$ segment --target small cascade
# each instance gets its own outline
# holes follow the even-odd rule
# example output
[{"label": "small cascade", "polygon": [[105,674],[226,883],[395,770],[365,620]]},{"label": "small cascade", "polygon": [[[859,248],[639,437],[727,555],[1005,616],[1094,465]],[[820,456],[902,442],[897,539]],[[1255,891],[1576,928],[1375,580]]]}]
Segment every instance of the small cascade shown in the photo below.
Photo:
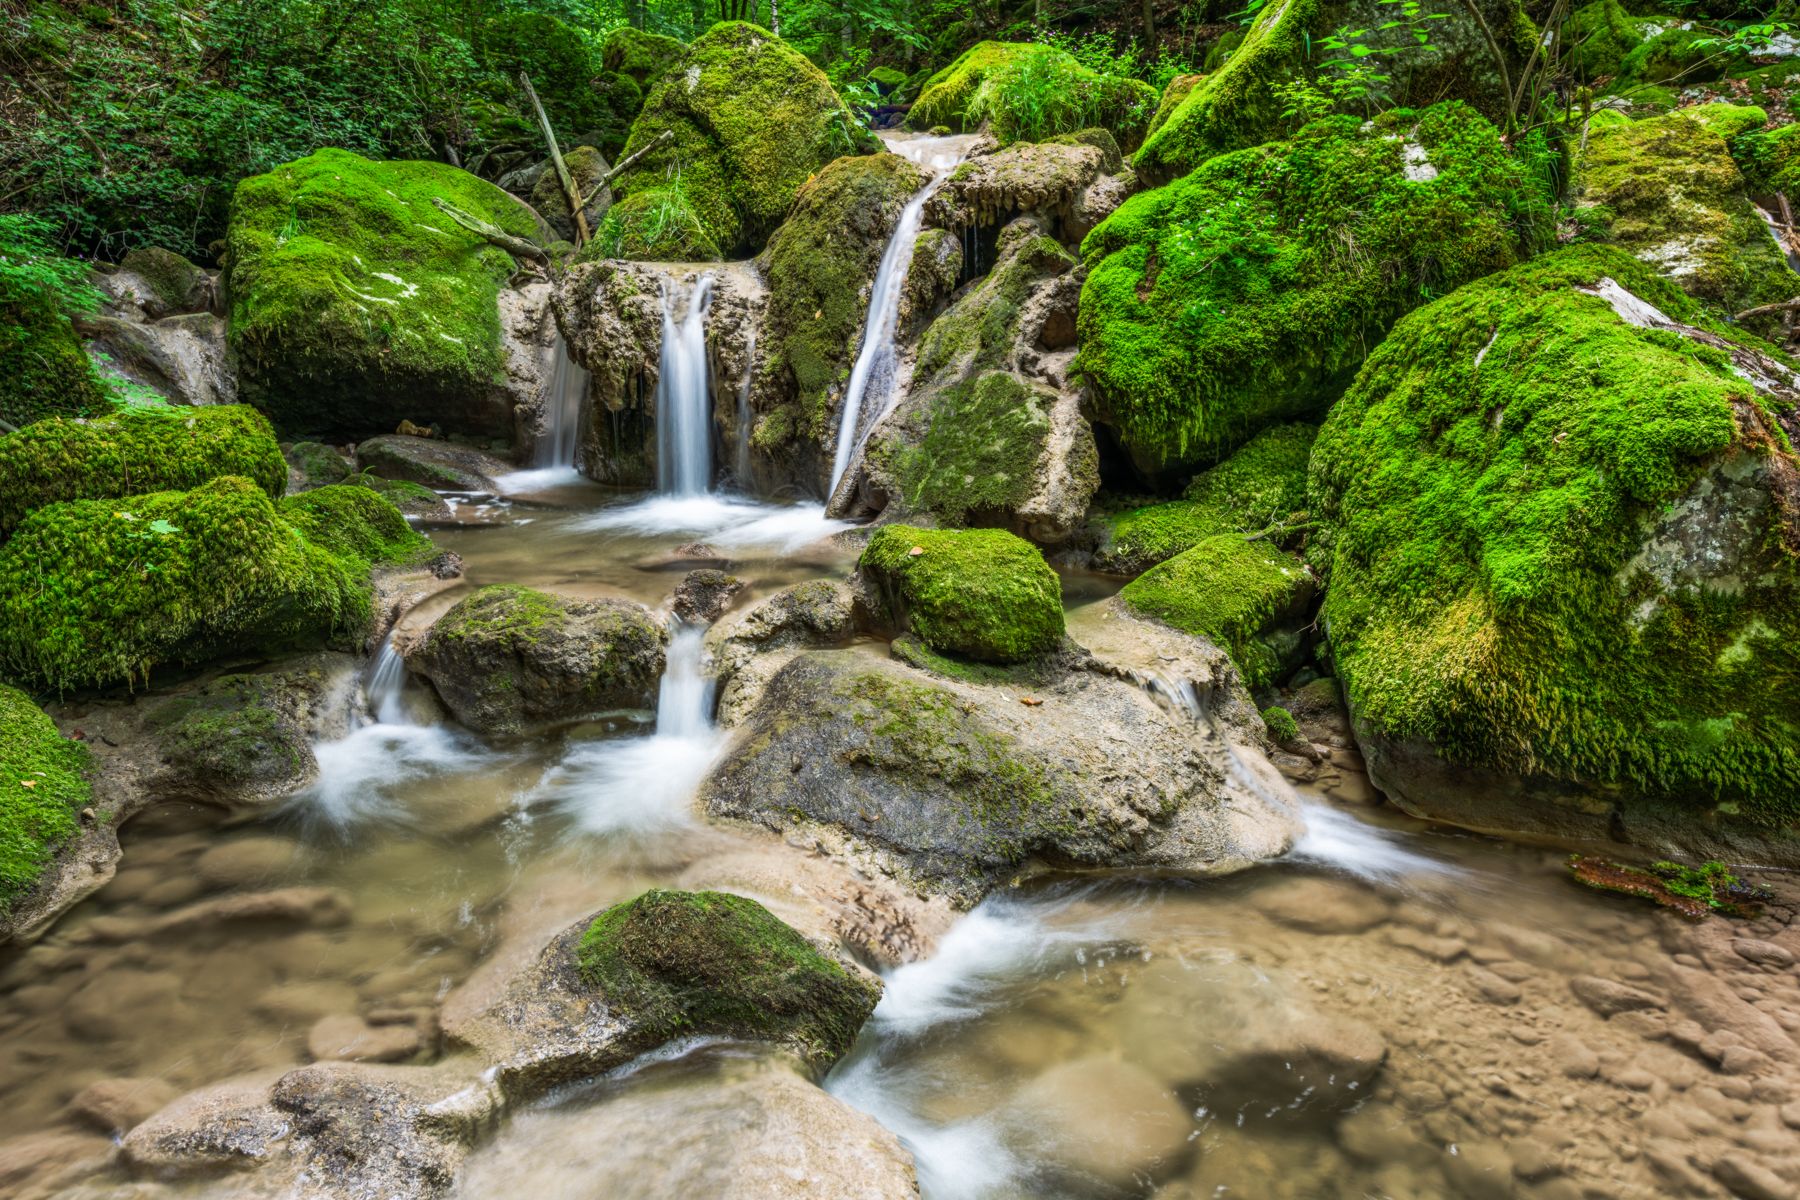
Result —
[{"label": "small cascade", "polygon": [[572,358],[562,334],[558,332],[550,352],[552,358],[549,383],[543,399],[543,408],[546,426],[536,448],[534,465],[540,468],[569,467],[575,464],[578,447],[582,411],[589,389],[590,373]]},{"label": "small cascade", "polygon": [[[894,397],[899,354],[896,336],[899,309],[906,277],[921,228],[925,204],[966,153],[967,139],[942,138],[938,139],[898,139],[888,142],[889,149],[906,157],[931,173],[928,183],[909,200],[884,251],[873,286],[863,338],[843,400],[828,496],[834,496],[854,457],[871,431],[888,412]],[[865,409],[874,414],[872,420],[863,420]]]},{"label": "small cascade", "polygon": [[655,730],[657,737],[691,740],[705,737],[712,729],[713,680],[704,673],[704,641],[706,626],[676,621],[668,649],[664,674],[660,682]]},{"label": "small cascade", "polygon": [[371,662],[363,684],[364,697],[368,711],[376,723],[388,725],[409,725],[413,723],[406,714],[403,698],[406,676],[403,657],[395,646],[391,631],[382,641]]},{"label": "small cascade", "polygon": [[711,486],[711,422],[705,323],[714,284],[711,274],[698,278],[688,298],[685,313],[677,324],[675,290],[666,283],[663,290],[663,331],[656,405],[658,460],[658,490],[661,495],[684,498],[706,495]]}]

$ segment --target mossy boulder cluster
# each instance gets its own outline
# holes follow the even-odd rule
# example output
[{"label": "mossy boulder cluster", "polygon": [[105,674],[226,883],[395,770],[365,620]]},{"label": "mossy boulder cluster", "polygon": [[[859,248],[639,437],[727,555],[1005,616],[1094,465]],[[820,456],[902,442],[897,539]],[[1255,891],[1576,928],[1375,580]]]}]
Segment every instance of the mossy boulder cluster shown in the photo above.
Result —
[{"label": "mossy boulder cluster", "polygon": [[987,41],[974,46],[925,82],[908,115],[908,126],[921,131],[935,128],[972,129],[986,122],[1002,145],[1020,141],[1040,141],[1096,126],[1108,129],[1129,149],[1140,143],[1158,104],[1158,94],[1149,85],[1135,79],[1096,72],[1065,51],[1049,45]]},{"label": "mossy boulder cluster", "polygon": [[938,531],[891,524],[878,530],[860,557],[860,569],[873,585],[893,626],[910,630],[933,650],[982,662],[1013,663],[1048,653],[1062,645],[1064,628],[1060,581],[1033,545],[1001,530]]},{"label": "mossy boulder cluster", "polygon": [[1470,285],[1404,319],[1326,420],[1312,458],[1312,494],[1324,533],[1310,551],[1328,580],[1323,620],[1356,723],[1378,781],[1403,803],[1489,828],[1518,825],[1602,836],[1610,828],[1673,844],[1751,847],[1800,818],[1800,691],[1800,474],[1794,463],[1796,377],[1788,367],[1714,327],[1691,300],[1622,249],[1578,246]]},{"label": "mossy boulder cluster", "polygon": [[1397,317],[1436,294],[1525,259],[1548,235],[1546,202],[1487,121],[1466,105],[1449,102],[1418,113],[1394,109],[1367,123],[1346,115],[1313,122],[1289,139],[1213,158],[1175,183],[1132,198],[1087,237],[1081,249],[1090,269],[1082,294],[1077,370],[1087,378],[1122,447],[1143,474],[1161,480],[1220,459],[1266,426],[1322,411],[1346,386],[1367,352]]},{"label": "mossy boulder cluster", "polygon": [[69,319],[38,298],[8,300],[0,296],[0,421],[16,428],[50,415],[89,416],[104,413],[108,407],[106,397]]},{"label": "mossy boulder cluster", "polygon": [[421,642],[407,653],[408,668],[428,679],[460,722],[480,732],[515,734],[537,726],[623,709],[641,709],[653,705],[664,663],[665,629],[644,606],[618,599],[575,600],[516,585],[493,585],[472,593],[435,621]]},{"label": "mossy boulder cluster", "polygon": [[727,893],[655,889],[599,913],[580,939],[576,956],[581,979],[600,992],[607,1005],[659,1042],[683,1036],[721,1036],[783,1045],[814,1065],[827,1065],[846,1053],[880,997],[879,984],[828,957],[756,901]]},{"label": "mossy boulder cluster", "polygon": [[230,344],[238,363],[243,397],[265,411],[283,434],[361,436],[408,421],[445,420],[464,432],[509,438],[512,414],[500,391],[503,367],[498,292],[515,268],[510,256],[458,224],[431,202],[438,198],[515,236],[531,240],[540,230],[532,214],[500,189],[456,168],[432,162],[373,162],[346,151],[326,149],[240,183],[234,195],[227,241]]},{"label": "mossy boulder cluster", "polygon": [[623,152],[628,155],[649,147],[649,153],[612,184],[616,200],[596,238],[597,252],[609,256],[682,261],[732,256],[760,247],[786,215],[801,187],[813,173],[841,154],[874,152],[880,147],[846,107],[824,74],[800,53],[764,29],[742,22],[721,22],[681,51],[652,87]]}]

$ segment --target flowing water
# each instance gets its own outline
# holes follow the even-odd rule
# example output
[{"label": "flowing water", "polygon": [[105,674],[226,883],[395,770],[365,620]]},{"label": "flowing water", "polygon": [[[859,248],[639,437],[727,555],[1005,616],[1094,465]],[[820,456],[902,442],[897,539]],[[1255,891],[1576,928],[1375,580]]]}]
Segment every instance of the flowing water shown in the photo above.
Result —
[{"label": "flowing water", "polygon": [[590,373],[573,359],[559,330],[549,351],[551,362],[550,377],[543,403],[546,425],[544,433],[537,445],[534,465],[542,469],[574,466],[578,449],[581,418],[590,383]]},{"label": "flowing water", "polygon": [[[706,494],[712,485],[712,425],[705,334],[705,322],[713,287],[712,275],[703,275],[692,284],[685,299],[678,297],[675,282],[666,281],[662,295],[663,329],[660,371],[656,393],[656,435],[658,454],[658,492],[666,497],[689,498]],[[685,309],[678,321],[676,310],[685,303]]]},{"label": "flowing water", "polygon": [[[899,309],[908,270],[921,228],[924,206],[941,183],[966,154],[973,137],[923,137],[893,133],[883,137],[888,148],[927,170],[930,180],[905,204],[880,261],[873,285],[862,341],[844,394],[828,495],[834,495],[869,431],[885,416],[896,393],[899,353],[896,337]],[[865,421],[865,409],[874,415]]]}]

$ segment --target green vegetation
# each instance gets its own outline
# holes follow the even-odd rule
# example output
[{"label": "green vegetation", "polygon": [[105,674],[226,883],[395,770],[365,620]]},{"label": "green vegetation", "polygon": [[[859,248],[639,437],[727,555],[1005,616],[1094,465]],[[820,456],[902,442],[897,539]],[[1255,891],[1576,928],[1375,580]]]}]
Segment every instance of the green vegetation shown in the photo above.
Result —
[{"label": "green vegetation", "polygon": [[894,454],[894,466],[908,511],[931,512],[947,523],[960,525],[985,516],[1009,514],[1032,495],[1050,431],[1048,398],[1007,371],[992,371],[956,383],[931,396],[929,426],[918,445],[901,447]]},{"label": "green vegetation", "polygon": [[419,555],[425,540],[392,524],[405,521],[372,491],[341,486],[313,491],[276,505],[253,481],[224,476],[187,491],[52,504],[30,513],[0,550],[0,674],[55,690],[143,681],[160,664],[193,664],[237,650],[344,643],[359,639],[372,617],[371,567]]},{"label": "green vegetation", "polygon": [[1157,104],[1157,90],[1137,79],[1094,71],[1067,51],[1049,44],[988,42],[973,47],[927,81],[909,113],[908,127],[924,131],[939,126],[970,130],[987,120],[1003,146],[1016,141],[1037,141],[1098,126],[1117,134],[1120,142],[1133,147],[1141,140]]},{"label": "green vegetation", "polygon": [[869,305],[866,298],[888,240],[908,198],[927,180],[924,172],[897,155],[883,154],[834,160],[800,190],[792,213],[768,244],[765,256],[770,287],[765,333],[769,349],[763,370],[780,381],[779,392],[794,398],[794,434],[818,444],[825,440],[834,416],[829,407],[832,391],[841,389],[859,345]]},{"label": "green vegetation", "polygon": [[49,415],[85,416],[107,411],[107,398],[70,322],[69,314],[92,311],[102,298],[89,282],[87,267],[58,253],[49,240],[52,232],[49,221],[21,214],[0,214],[0,424],[17,428]]},{"label": "green vegetation", "polygon": [[124,497],[148,492],[187,489],[226,475],[247,477],[271,497],[280,497],[287,484],[287,468],[265,417],[245,405],[198,407],[145,406],[125,409],[107,417],[88,420],[49,418],[0,439],[0,539],[13,530],[32,511],[57,501]]},{"label": "green vegetation", "polygon": [[[679,187],[682,206],[691,211],[698,230],[682,237],[707,244],[726,254],[759,247],[787,214],[799,190],[813,173],[841,154],[871,152],[880,146],[841,101],[828,78],[799,52],[764,29],[742,22],[720,22],[684,49],[650,91],[624,152],[656,147],[612,184],[616,198],[634,203],[626,212],[644,220],[643,195]],[[601,238],[626,250],[639,246],[624,233],[604,232]],[[610,230],[627,220],[609,214],[602,229]],[[663,245],[662,239],[640,238],[646,250]],[[657,142],[664,132],[673,134],[672,142]]]},{"label": "green vegetation", "polygon": [[1799,282],[1770,235],[1767,224],[1744,194],[1743,182],[1724,139],[1761,126],[1766,118],[1761,109],[1719,104],[1686,109],[1663,116],[1591,129],[1577,169],[1578,221],[1605,230],[1608,237],[1662,271],[1692,295],[1717,303],[1726,314],[1792,297]]},{"label": "green vegetation", "polygon": [[950,64],[932,75],[922,87],[908,114],[907,125],[913,130],[926,131],[941,126],[960,131],[971,119],[970,107],[990,71],[1013,63],[1035,51],[1033,45],[984,41],[965,51]]},{"label": "green vegetation", "polygon": [[789,1047],[815,1066],[824,1066],[846,1053],[879,999],[880,986],[848,971],[751,899],[725,893],[655,889],[601,912],[582,936],[575,956],[582,979],[601,993],[607,1003],[658,1042],[685,1035],[706,1034],[769,1042]]},{"label": "green vegetation", "polygon": [[1289,527],[1297,525],[1305,507],[1308,463],[1316,428],[1305,424],[1287,424],[1263,431],[1220,464],[1201,473],[1189,484],[1182,500],[1136,508],[1105,519],[1107,537],[1094,562],[1097,569],[1133,576],[1217,534],[1264,532],[1278,545]]},{"label": "green vegetation", "polygon": [[1082,291],[1076,369],[1091,383],[1106,419],[1141,473],[1158,480],[1223,457],[1267,425],[1319,412],[1346,385],[1362,359],[1398,316],[1458,284],[1520,261],[1548,237],[1548,205],[1485,119],[1461,103],[1446,103],[1418,113],[1394,109],[1366,124],[1354,117],[1330,117],[1309,124],[1289,140],[1217,157],[1172,185],[1133,197],[1089,235],[1081,248],[1091,270]]},{"label": "green vegetation", "polygon": [[1280,746],[1299,738],[1300,732],[1297,720],[1286,708],[1277,705],[1264,708],[1261,714],[1270,738]]},{"label": "green vegetation", "polygon": [[340,150],[324,150],[239,184],[233,202],[229,237],[230,339],[241,369],[243,396],[268,412],[279,430],[361,436],[422,412],[476,408],[502,371],[497,291],[514,269],[512,258],[453,222],[430,202],[439,197],[520,237],[537,231],[529,213],[499,189],[446,165],[426,162],[374,162]]},{"label": "green vegetation", "polygon": [[488,585],[464,598],[431,625],[429,637],[447,643],[470,641],[497,641],[516,646],[536,643],[550,630],[560,626],[566,618],[568,602],[560,597],[518,584]]},{"label": "green vegetation", "polygon": [[984,662],[1019,662],[1057,649],[1064,635],[1060,580],[1031,544],[1002,530],[938,531],[891,524],[878,529],[861,555],[860,566],[880,584],[890,611],[931,649]]},{"label": "green vegetation", "polygon": [[1768,893],[1744,884],[1726,864],[1713,860],[1692,868],[1672,861],[1658,861],[1646,867],[1631,866],[1590,856],[1575,855],[1568,861],[1573,877],[1579,882],[1596,890],[1643,898],[1695,920],[1702,920],[1714,913],[1738,917],[1757,916]]},{"label": "green vegetation", "polygon": [[90,802],[90,788],[85,776],[90,766],[87,747],[62,737],[53,721],[23,693],[0,683],[0,793],[5,799],[0,805],[0,914],[9,911],[36,883],[58,845],[76,833],[78,813]]},{"label": "green vegetation", "polygon": [[1262,539],[1251,541],[1239,534],[1220,534],[1210,538],[1145,572],[1122,589],[1119,596],[1130,608],[1183,631],[1214,641],[1231,655],[1251,689],[1274,683],[1284,664],[1283,648],[1270,637],[1282,620],[1301,615],[1314,592],[1314,582],[1305,565]]},{"label": "green vegetation", "polygon": [[[1702,805],[1720,805],[1744,819],[1781,824],[1800,816],[1800,565],[1769,494],[1776,474],[1793,469],[1775,409],[1735,370],[1718,333],[1681,334],[1629,325],[1594,288],[1607,277],[1677,322],[1704,322],[1693,301],[1616,247],[1580,245],[1472,284],[1402,320],[1325,422],[1312,454],[1312,499],[1322,529],[1309,552],[1329,576],[1324,612],[1335,664],[1361,728],[1380,738],[1426,744],[1453,763]],[[1706,522],[1706,505],[1686,499],[1735,487],[1742,524],[1729,530]],[[1680,546],[1697,538],[1715,539],[1690,559]]]}]

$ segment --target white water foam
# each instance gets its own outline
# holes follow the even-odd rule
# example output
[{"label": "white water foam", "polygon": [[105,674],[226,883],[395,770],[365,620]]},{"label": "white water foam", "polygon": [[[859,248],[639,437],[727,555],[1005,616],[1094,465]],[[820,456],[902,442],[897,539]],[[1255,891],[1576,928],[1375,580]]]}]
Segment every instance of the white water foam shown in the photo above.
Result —
[{"label": "white water foam", "polygon": [[662,296],[663,321],[660,369],[656,394],[656,436],[658,456],[658,491],[665,496],[690,497],[706,495],[711,485],[711,423],[705,324],[713,287],[713,276],[704,274],[693,284],[681,322],[675,320],[676,299],[671,284],[665,280]]},{"label": "white water foam", "polygon": [[359,826],[384,823],[405,824],[409,814],[402,797],[406,788],[430,777],[475,769],[492,759],[466,735],[442,725],[386,724],[380,722],[359,727],[342,739],[315,745],[314,752],[319,764],[319,776],[313,785],[293,797],[284,806],[284,812],[312,832],[342,835]]},{"label": "white water foam", "polygon": [[654,537],[677,537],[703,541],[720,549],[739,550],[760,549],[789,555],[837,532],[854,527],[852,522],[827,518],[820,504],[772,505],[723,494],[684,496],[657,496],[632,504],[603,509],[570,524],[577,531],[603,531]]},{"label": "white water foam", "polygon": [[1288,856],[1293,860],[1329,867],[1371,882],[1394,884],[1417,878],[1452,874],[1458,870],[1455,866],[1409,848],[1401,837],[1359,819],[1353,814],[1324,802],[1303,802],[1300,814],[1306,828]]}]

